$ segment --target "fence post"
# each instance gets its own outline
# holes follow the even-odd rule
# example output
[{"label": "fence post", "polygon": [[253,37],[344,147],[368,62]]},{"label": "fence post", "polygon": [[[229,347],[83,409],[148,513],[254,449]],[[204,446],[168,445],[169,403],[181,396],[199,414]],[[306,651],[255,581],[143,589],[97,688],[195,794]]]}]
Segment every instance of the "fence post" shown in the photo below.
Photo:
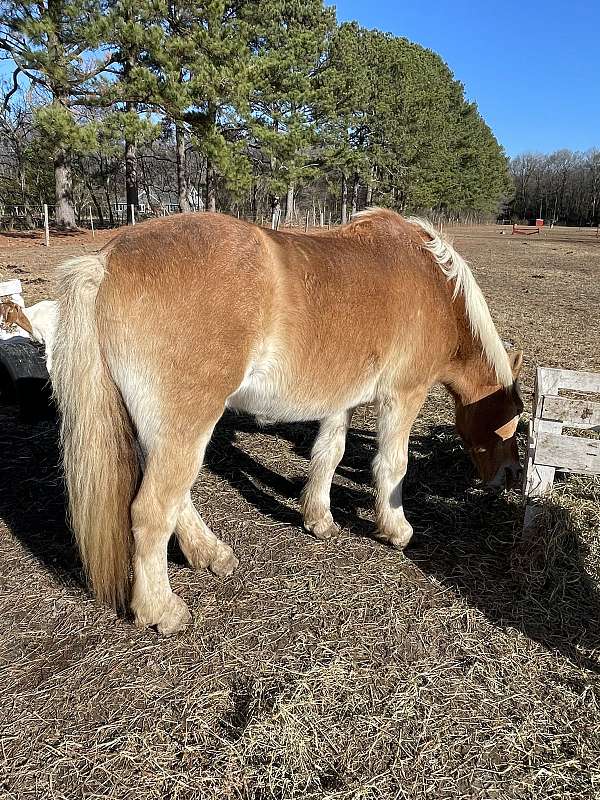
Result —
[{"label": "fence post", "polygon": [[330,211],[329,215],[328,224],[328,230],[332,229],[331,228],[331,224],[332,214]]},{"label": "fence post", "polygon": [[44,203],[44,217],[45,239],[45,246],[48,247],[50,242],[49,241],[49,226],[48,209],[48,205]]},{"label": "fence post", "polygon": [[91,227],[92,237],[95,238],[95,233],[93,221],[92,210],[90,205],[89,209],[89,213],[90,223]]},{"label": "fence post", "polygon": [[136,224],[135,215],[135,205],[133,204],[132,203],[130,207],[131,211],[131,221],[132,225],[135,225]]},{"label": "fence post", "polygon": [[309,210],[307,210],[306,213],[305,223],[304,230],[306,232],[308,231],[309,219]]}]

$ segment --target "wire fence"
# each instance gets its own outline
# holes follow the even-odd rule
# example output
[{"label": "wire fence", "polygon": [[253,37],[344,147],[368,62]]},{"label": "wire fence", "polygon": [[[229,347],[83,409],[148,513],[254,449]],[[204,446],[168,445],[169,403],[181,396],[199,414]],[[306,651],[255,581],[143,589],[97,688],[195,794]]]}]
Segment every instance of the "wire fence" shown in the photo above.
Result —
[{"label": "wire fence", "polygon": [[[293,228],[306,230],[318,228],[330,229],[351,219],[353,211],[350,207],[345,210],[337,203],[329,207],[321,202],[304,207],[295,206],[290,214],[279,205],[267,213],[247,213],[247,209],[242,207],[226,210],[234,216],[275,230]],[[91,231],[93,237],[99,229],[111,229],[152,219],[180,213],[178,205],[173,203],[151,207],[143,204],[127,206],[125,202],[118,202],[109,209],[98,210],[92,203],[74,208],[77,228]],[[45,243],[49,245],[51,235],[56,231],[55,207],[52,203],[39,206],[0,206],[0,230],[4,232],[44,230]],[[427,217],[439,228],[458,225],[474,226],[479,225],[513,225],[515,220],[472,211],[456,213],[429,208],[415,211],[416,215]]]}]

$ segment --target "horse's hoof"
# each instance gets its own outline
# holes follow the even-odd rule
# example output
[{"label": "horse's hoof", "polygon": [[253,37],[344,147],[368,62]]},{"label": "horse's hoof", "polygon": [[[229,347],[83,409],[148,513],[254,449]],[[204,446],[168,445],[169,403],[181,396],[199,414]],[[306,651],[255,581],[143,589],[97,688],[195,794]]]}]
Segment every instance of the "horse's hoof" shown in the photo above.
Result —
[{"label": "horse's hoof", "polygon": [[168,606],[164,611],[156,627],[159,633],[164,636],[170,636],[184,629],[191,622],[191,614],[185,602],[178,596],[172,593]]},{"label": "horse's hoof", "polygon": [[209,565],[209,570],[215,575],[219,577],[226,577],[232,574],[239,565],[239,561],[231,547],[224,543],[219,541],[217,544],[216,551]]},{"label": "horse's hoof", "polygon": [[334,521],[331,512],[328,511],[321,519],[316,522],[305,522],[304,524],[306,529],[313,534],[315,538],[322,541],[327,540],[339,533],[339,526]]},{"label": "horse's hoof", "polygon": [[380,541],[384,542],[395,549],[400,550],[404,550],[412,538],[413,532],[412,526],[406,525],[407,526],[389,533],[383,531],[376,534],[376,538]]},{"label": "horse's hoof", "polygon": [[171,592],[163,604],[159,608],[155,605],[145,605],[144,603],[132,604],[136,627],[145,628],[155,626],[161,635],[169,636],[183,629],[191,621],[191,615],[185,602],[179,597]]}]

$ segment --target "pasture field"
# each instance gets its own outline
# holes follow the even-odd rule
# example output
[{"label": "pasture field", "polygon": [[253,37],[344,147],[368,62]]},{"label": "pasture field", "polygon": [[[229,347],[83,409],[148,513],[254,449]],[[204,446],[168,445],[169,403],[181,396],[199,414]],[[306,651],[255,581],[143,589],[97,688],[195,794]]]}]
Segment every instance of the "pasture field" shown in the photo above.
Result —
[{"label": "pasture field", "polygon": [[[66,528],[54,422],[22,426],[11,409],[0,407],[0,798],[17,800],[82,798],[136,800],[333,800],[405,798],[409,800],[591,800],[600,796],[600,480],[573,477],[559,482],[534,531],[522,536],[522,507],[517,492],[491,497],[480,488],[454,431],[451,403],[441,388],[432,392],[413,431],[404,505],[416,535],[403,555],[370,539],[374,511],[369,467],[375,451],[373,411],[357,411],[332,493],[332,511],[342,527],[339,537],[323,544],[302,531],[298,502],[315,425],[287,425],[259,429],[247,418],[227,416],[219,425],[194,495],[214,533],[233,546],[241,561],[237,573],[224,580],[188,568],[175,548],[170,557],[170,580],[192,609],[194,626],[175,638],[161,639],[98,606],[83,587],[78,559]],[[535,237],[517,237],[492,226],[450,230],[456,246],[470,261],[503,338],[526,350],[522,384],[528,408],[535,364],[600,371],[600,243],[593,231],[557,228]],[[36,238],[0,236],[0,275],[21,278],[28,302],[50,296],[52,266],[69,256],[95,251],[110,234],[53,237],[49,250]]]}]

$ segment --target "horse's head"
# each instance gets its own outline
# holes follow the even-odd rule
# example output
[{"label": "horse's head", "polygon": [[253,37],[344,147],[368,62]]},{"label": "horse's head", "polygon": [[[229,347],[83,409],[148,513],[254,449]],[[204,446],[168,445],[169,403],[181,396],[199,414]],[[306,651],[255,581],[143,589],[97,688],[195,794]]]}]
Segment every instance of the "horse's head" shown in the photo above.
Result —
[{"label": "horse's head", "polygon": [[510,486],[520,479],[522,471],[516,439],[516,431],[523,404],[517,382],[523,359],[522,351],[516,351],[509,354],[514,381],[510,388],[499,386],[488,387],[484,394],[474,402],[465,404],[456,396],[456,421],[457,429],[465,443],[483,481],[491,488],[499,489]]},{"label": "horse's head", "polygon": [[10,299],[5,299],[0,304],[0,327],[9,328],[16,325],[31,335],[33,334],[31,323],[27,316],[26,316],[22,307]]}]

